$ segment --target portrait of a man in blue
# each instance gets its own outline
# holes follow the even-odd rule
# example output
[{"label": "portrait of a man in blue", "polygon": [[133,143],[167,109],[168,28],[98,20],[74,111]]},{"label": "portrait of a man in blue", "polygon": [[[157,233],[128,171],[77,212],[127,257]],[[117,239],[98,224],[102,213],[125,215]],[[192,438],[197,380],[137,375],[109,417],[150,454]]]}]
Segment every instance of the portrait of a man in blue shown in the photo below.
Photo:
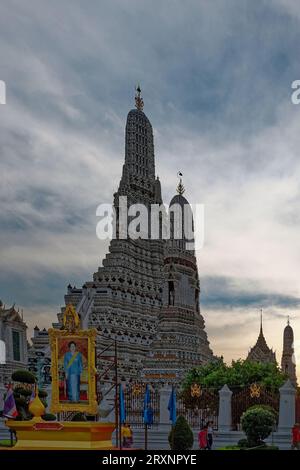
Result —
[{"label": "portrait of a man in blue", "polygon": [[68,345],[69,350],[65,353],[63,362],[66,382],[66,389],[68,400],[72,402],[80,402],[80,378],[83,368],[82,354],[77,350],[77,346],[75,342],[71,341]]}]

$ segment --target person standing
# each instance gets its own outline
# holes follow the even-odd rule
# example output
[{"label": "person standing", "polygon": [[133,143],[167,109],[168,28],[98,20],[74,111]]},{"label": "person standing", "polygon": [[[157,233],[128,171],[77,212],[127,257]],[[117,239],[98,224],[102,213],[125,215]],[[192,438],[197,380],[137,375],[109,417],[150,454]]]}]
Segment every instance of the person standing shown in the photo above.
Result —
[{"label": "person standing", "polygon": [[198,437],[199,449],[202,450],[206,450],[207,448],[207,426],[205,425],[199,432]]},{"label": "person standing", "polygon": [[212,421],[208,421],[207,426],[207,449],[210,450],[212,449],[213,441],[213,423]]},{"label": "person standing", "polygon": [[296,422],[292,429],[292,450],[300,450],[300,424]]},{"label": "person standing", "polygon": [[132,430],[129,424],[125,423],[124,424],[122,427],[122,438],[123,444],[122,442],[123,448],[131,448],[133,441],[133,435]]}]

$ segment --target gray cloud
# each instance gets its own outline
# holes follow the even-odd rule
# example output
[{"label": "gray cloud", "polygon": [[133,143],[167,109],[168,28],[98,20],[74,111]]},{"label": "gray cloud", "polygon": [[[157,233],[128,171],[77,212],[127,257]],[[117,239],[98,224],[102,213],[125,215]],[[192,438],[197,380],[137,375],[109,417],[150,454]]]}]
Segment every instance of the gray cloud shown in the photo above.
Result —
[{"label": "gray cloud", "polygon": [[70,282],[81,284],[92,276],[106,251],[108,243],[100,243],[95,234],[97,204],[110,201],[119,181],[124,155],[124,128],[127,111],[133,106],[134,84],[141,81],[145,102],[145,111],[154,125],[157,171],[162,179],[164,200],[169,201],[174,193],[178,168],[183,170],[187,196],[190,202],[205,203],[205,246],[198,255],[200,277],[202,281],[202,304],[212,345],[219,353],[223,347],[227,358],[238,355],[255,340],[257,330],[254,309],[263,305],[267,316],[280,330],[270,332],[272,344],[281,348],[281,322],[291,308],[296,331],[299,326],[299,268],[300,262],[299,215],[300,211],[299,108],[290,103],[291,82],[299,77],[298,51],[300,18],[296,0],[283,0],[253,2],[234,0],[209,2],[192,0],[185,4],[178,0],[146,2],[117,0],[113,1],[26,1],[14,0],[1,6],[0,31],[1,79],[7,83],[7,105],[0,107],[0,246],[1,296],[6,302],[15,301],[25,307],[31,326],[40,319],[44,326],[63,301],[64,286]]},{"label": "gray cloud", "polygon": [[237,278],[215,277],[203,277],[201,281],[202,304],[205,309],[221,309],[226,310],[236,308],[247,308],[251,307],[256,308],[272,307],[287,308],[300,308],[300,297],[286,295],[276,292],[269,292],[265,290],[261,290],[260,284],[246,278],[242,279]]}]

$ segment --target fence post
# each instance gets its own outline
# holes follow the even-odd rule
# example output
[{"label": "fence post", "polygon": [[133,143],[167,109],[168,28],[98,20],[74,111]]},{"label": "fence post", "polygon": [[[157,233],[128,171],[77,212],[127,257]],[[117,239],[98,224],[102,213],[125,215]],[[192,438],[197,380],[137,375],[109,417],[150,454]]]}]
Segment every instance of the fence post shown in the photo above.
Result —
[{"label": "fence post", "polygon": [[219,392],[219,403],[218,426],[218,431],[227,432],[231,430],[232,420],[231,406],[232,392],[228,387],[226,383]]},{"label": "fence post", "polygon": [[168,405],[171,392],[171,387],[167,385],[164,385],[160,391],[160,410],[159,423],[162,424],[170,424]]},{"label": "fence post", "polygon": [[291,433],[292,428],[295,423],[295,399],[296,391],[289,378],[282,386],[279,390],[280,394],[279,421],[278,426],[278,432],[286,432]]}]

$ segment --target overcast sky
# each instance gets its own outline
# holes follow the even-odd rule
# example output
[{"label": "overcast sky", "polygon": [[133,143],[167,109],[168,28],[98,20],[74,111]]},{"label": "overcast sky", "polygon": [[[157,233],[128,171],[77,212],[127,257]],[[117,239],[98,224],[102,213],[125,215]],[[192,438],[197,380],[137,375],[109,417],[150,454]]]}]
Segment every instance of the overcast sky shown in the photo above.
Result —
[{"label": "overcast sky", "polygon": [[31,335],[33,326],[49,327],[60,309],[67,284],[80,286],[92,277],[108,247],[96,238],[96,207],[102,202],[110,202],[119,182],[124,156],[124,130],[127,114],[134,104],[134,87],[139,82],[142,88],[146,113],[154,126],[156,169],[161,181],[164,201],[168,202],[175,191],[178,169],[184,173],[185,195],[191,203],[205,203],[205,245],[197,255],[201,285],[201,307],[213,351],[227,360],[245,356],[256,340],[259,330],[259,308],[264,308],[264,330],[268,344],[274,348],[280,361],[282,346],[282,332],[289,313],[294,330],[300,372],[300,160],[300,107],[291,103],[291,82],[300,78],[300,13],[298,0],[206,0],[151,0],[96,0],[82,1],[11,0],[1,2],[0,29],[0,77],[7,85],[7,105],[0,105],[0,298],[7,304],[14,303],[22,309]]}]

